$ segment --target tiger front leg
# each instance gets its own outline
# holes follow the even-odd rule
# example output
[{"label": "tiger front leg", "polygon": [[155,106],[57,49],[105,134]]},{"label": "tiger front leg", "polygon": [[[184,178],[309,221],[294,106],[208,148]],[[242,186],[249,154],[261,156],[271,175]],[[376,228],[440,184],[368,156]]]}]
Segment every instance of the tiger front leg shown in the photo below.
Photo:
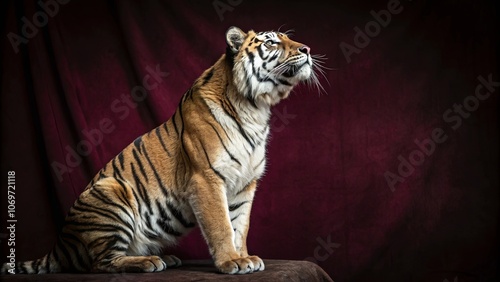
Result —
[{"label": "tiger front leg", "polygon": [[257,256],[249,256],[246,241],[249,228],[251,209],[256,188],[257,181],[253,180],[249,185],[239,192],[228,208],[234,233],[235,233],[234,241],[235,247],[240,256],[250,259],[253,263],[254,267],[254,271],[261,271],[265,269],[265,266],[262,260]]},{"label": "tiger front leg", "polygon": [[225,188],[222,180],[212,171],[206,171],[201,175],[194,175],[191,182],[191,188],[193,188],[193,193],[190,202],[203,235],[207,242],[211,254],[214,260],[215,265],[220,272],[230,274],[242,274],[251,273],[260,269],[260,265],[254,266],[254,260],[246,256],[242,257],[236,249],[234,242],[235,234],[230,219]]}]

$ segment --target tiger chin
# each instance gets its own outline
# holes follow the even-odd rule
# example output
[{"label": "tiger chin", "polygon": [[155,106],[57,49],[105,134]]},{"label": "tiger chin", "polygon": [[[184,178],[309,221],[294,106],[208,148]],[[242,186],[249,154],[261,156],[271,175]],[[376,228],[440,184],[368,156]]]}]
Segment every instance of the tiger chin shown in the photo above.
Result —
[{"label": "tiger chin", "polygon": [[315,61],[307,45],[293,41],[285,33],[271,31],[265,32],[243,31],[236,27],[230,27],[226,34],[227,50],[218,61],[201,75],[183,96],[173,116],[163,124],[138,138],[101,169],[72,206],[54,248],[45,256],[36,260],[2,265],[2,273],[111,272],[155,272],[182,265],[176,256],[160,255],[165,247],[176,243],[180,237],[197,226],[201,229],[217,269],[222,273],[243,274],[265,270],[264,261],[257,256],[249,255],[246,244],[251,208],[258,181],[263,175],[266,164],[266,145],[270,129],[269,123],[272,106],[288,97],[294,86],[303,81],[318,81],[314,71]]}]

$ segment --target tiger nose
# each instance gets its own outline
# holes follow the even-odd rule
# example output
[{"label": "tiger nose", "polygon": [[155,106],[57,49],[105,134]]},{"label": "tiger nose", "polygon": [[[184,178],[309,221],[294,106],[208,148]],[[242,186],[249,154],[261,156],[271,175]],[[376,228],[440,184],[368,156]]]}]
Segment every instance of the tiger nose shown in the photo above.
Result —
[{"label": "tiger nose", "polygon": [[305,45],[304,45],[298,48],[299,53],[300,52],[306,54],[310,54],[310,47],[309,47]]}]

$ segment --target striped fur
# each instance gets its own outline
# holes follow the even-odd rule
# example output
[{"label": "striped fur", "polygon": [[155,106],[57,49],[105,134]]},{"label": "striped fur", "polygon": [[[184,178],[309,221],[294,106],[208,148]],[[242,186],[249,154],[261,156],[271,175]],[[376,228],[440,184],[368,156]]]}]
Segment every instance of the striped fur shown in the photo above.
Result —
[{"label": "striped fur", "polygon": [[[203,73],[183,96],[176,111],[168,121],[138,138],[105,166],[89,184],[70,210],[55,247],[43,258],[27,262],[18,262],[13,269],[16,273],[92,272],[153,272],[180,265],[180,260],[173,256],[159,256],[164,247],[175,243],[178,239],[196,226],[200,227],[218,269],[224,273],[248,273],[264,270],[264,262],[258,256],[249,256],[246,245],[251,206],[258,181],[264,173],[266,162],[265,157],[271,107],[288,96],[293,87],[301,81],[316,79],[313,70],[314,63],[307,46],[291,40],[283,32],[245,32],[232,26],[226,33],[227,51],[215,64]],[[12,267],[4,263],[2,273],[7,272]]]}]

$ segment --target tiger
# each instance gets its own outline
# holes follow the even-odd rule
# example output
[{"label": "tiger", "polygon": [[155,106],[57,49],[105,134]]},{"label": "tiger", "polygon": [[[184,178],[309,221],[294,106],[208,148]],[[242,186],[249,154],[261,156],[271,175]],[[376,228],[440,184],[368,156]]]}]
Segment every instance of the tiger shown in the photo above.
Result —
[{"label": "tiger", "polygon": [[94,272],[98,273],[133,272],[157,272],[182,265],[181,260],[173,255],[162,255],[164,248],[172,245],[195,227],[199,227],[218,271],[227,274],[246,274],[265,270],[265,264],[259,256],[249,254],[246,244],[252,204],[258,183],[266,170],[266,146],[270,132],[271,107],[289,96],[294,87],[302,82],[319,85],[317,71],[321,59],[310,54],[310,46],[291,40],[288,32],[273,31],[257,32],[245,31],[233,26],[226,31],[226,50],[216,62],[201,75],[183,95],[173,115],[164,123],[136,139],[103,167],[89,183],[70,209],[54,246],[48,254],[37,260],[3,264],[1,273],[19,273],[34,274],[68,272]]}]

